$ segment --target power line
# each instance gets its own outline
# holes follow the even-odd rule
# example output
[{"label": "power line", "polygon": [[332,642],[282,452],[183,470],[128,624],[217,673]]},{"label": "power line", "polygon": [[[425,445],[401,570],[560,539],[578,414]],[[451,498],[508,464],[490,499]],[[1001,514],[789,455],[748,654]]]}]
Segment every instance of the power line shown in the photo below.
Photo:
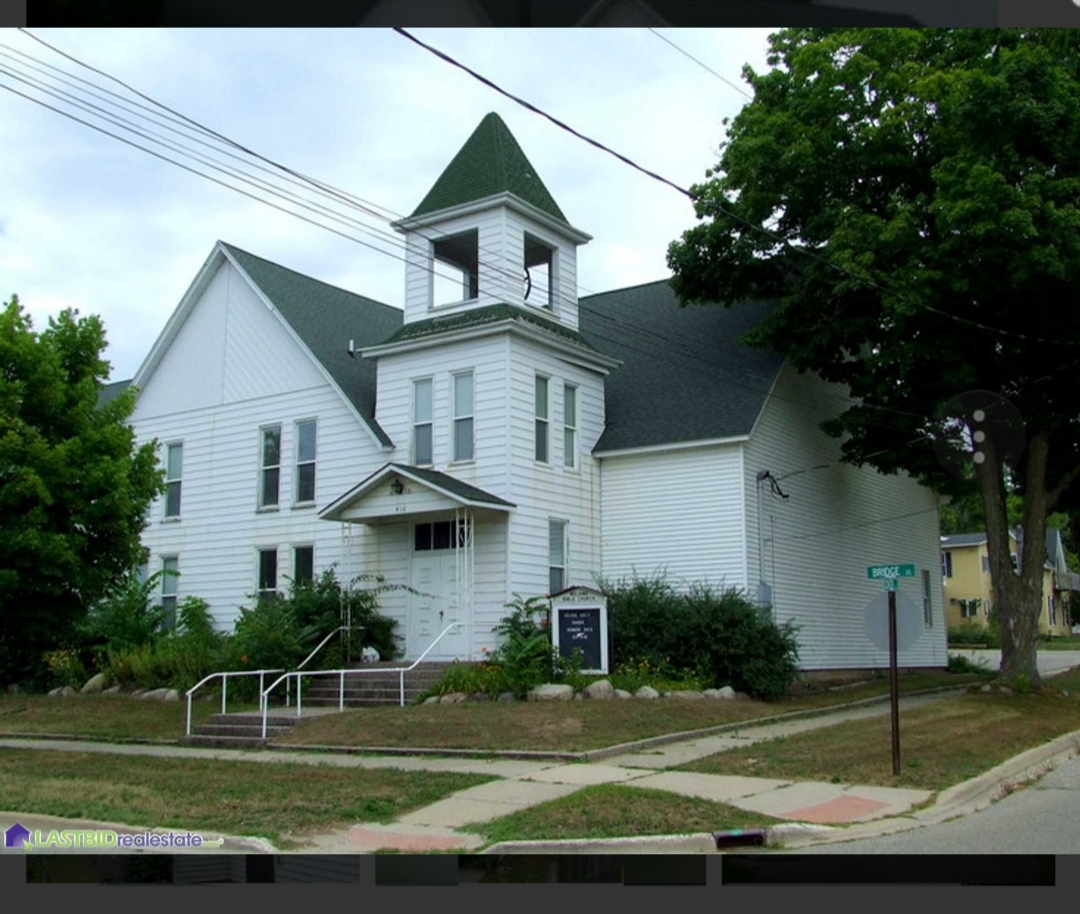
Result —
[{"label": "power line", "polygon": [[753,97],[738,85],[734,83],[670,40],[655,29],[649,26],[648,31],[658,38],[666,43],[680,53],[747,98],[752,100]]},{"label": "power line", "polygon": [[904,514],[881,518],[857,524],[847,525],[832,529],[815,531],[811,533],[771,538],[765,537],[766,542],[781,542],[827,536],[884,523],[888,523],[939,511],[938,507],[930,508]]}]

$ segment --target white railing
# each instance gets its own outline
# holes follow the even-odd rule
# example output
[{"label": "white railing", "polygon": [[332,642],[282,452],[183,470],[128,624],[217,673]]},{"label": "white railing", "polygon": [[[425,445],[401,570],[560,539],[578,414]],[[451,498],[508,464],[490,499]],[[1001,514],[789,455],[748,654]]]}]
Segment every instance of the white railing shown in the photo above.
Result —
[{"label": "white railing", "polygon": [[[329,641],[337,634],[343,631],[349,631],[354,630],[362,632],[365,628],[361,627],[340,626],[326,636],[314,650],[296,667],[296,671],[302,670]],[[286,684],[286,706],[290,706],[290,695],[289,682],[287,679]],[[260,682],[260,692],[262,692],[261,684]]]},{"label": "white railing", "polygon": [[262,738],[266,740],[269,694],[283,681],[287,682],[295,676],[297,680],[297,716],[301,716],[302,710],[301,683],[303,676],[312,676],[335,675],[339,677],[339,710],[344,711],[345,675],[399,673],[399,696],[400,706],[404,706],[404,673],[414,670],[440,641],[451,631],[461,628],[468,623],[456,622],[447,626],[419,657],[407,667],[389,668],[321,670],[317,671],[302,671],[298,670],[287,672],[276,680],[261,693],[261,708],[263,716]]},{"label": "white railing", "polygon": [[192,697],[195,692],[208,682],[219,677],[222,677],[222,704],[221,713],[226,714],[227,688],[228,677],[259,675],[260,679],[259,685],[260,703],[260,710],[262,710],[264,675],[268,674],[284,672],[280,669],[262,669],[254,671],[227,671],[210,674],[186,692],[187,702],[187,716],[186,735],[190,736],[192,727]]}]

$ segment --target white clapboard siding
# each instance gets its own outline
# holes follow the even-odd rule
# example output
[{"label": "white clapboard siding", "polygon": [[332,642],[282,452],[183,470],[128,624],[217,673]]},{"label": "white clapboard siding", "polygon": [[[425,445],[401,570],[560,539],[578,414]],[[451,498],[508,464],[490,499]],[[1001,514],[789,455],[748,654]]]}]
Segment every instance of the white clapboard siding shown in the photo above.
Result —
[{"label": "white clapboard siding", "polygon": [[[510,365],[510,470],[509,499],[518,506],[511,519],[510,543],[511,591],[526,597],[549,592],[549,550],[548,525],[550,518],[568,521],[569,546],[567,576],[570,583],[591,585],[600,570],[600,484],[598,464],[591,452],[604,427],[604,375],[564,360],[540,344],[515,338],[511,340]],[[564,384],[569,383],[578,386],[578,469],[568,469],[563,464]],[[540,464],[535,459],[535,384],[538,373],[549,378],[549,464]]]},{"label": "white clapboard siding", "polygon": [[741,445],[728,444],[604,458],[601,462],[603,503],[603,577],[613,579],[666,575],[671,584],[682,589],[699,582],[716,587],[744,587]]},{"label": "white clapboard siding", "polygon": [[[856,669],[888,666],[887,651],[875,648],[863,630],[865,605],[881,592],[881,584],[867,579],[868,565],[887,563],[913,563],[917,577],[901,581],[901,592],[916,601],[922,613],[922,570],[930,570],[932,625],[925,627],[916,644],[899,656],[901,666],[942,666],[946,664],[946,637],[940,568],[939,530],[936,496],[905,474],[883,476],[869,467],[838,465],[841,444],[820,431],[819,422],[842,411],[846,402],[843,389],[810,374],[800,376],[786,365],[746,447],[745,462],[748,573],[752,588],[762,579],[771,586],[775,616],[779,622],[791,619],[800,626],[801,666],[806,669]],[[777,478],[822,464],[834,465],[801,473],[779,482],[788,499],[777,499],[763,486],[761,504],[761,564],[760,560],[756,473],[767,469]]]}]

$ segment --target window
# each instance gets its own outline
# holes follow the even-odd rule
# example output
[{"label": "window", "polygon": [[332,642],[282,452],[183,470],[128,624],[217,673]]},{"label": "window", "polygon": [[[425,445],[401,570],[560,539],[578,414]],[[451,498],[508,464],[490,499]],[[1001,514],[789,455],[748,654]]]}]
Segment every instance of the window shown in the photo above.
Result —
[{"label": "window", "polygon": [[961,618],[972,618],[977,616],[978,612],[978,606],[980,601],[976,599],[963,599],[959,601]]},{"label": "window", "polygon": [[315,502],[315,477],[316,437],[317,425],[315,419],[297,423],[297,461],[296,504]]},{"label": "window", "polygon": [[1011,553],[1010,558],[1011,562],[1013,571],[1015,572],[1019,570],[1018,557],[1016,553]]},{"label": "window", "polygon": [[982,572],[989,572],[989,561],[988,556],[984,555],[981,557],[982,567]]},{"label": "window", "polygon": [[295,546],[294,551],[294,568],[293,581],[295,585],[311,584],[314,578],[313,546]]},{"label": "window", "polygon": [[535,461],[545,463],[549,462],[548,451],[548,379],[541,376],[536,376],[535,400]]},{"label": "window", "polygon": [[413,407],[414,415],[413,438],[413,464],[422,466],[432,464],[432,379],[426,379],[413,382]]},{"label": "window", "polygon": [[473,372],[453,375],[454,445],[454,461],[465,461],[472,460],[474,455],[473,412]]},{"label": "window", "polygon": [[259,504],[259,508],[278,507],[279,499],[281,432],[280,426],[265,428],[261,430],[262,442]]},{"label": "window", "polygon": [[924,625],[928,626],[932,625],[931,581],[931,575],[928,569],[922,569],[923,597]]},{"label": "window", "polygon": [[162,557],[161,600],[161,606],[164,611],[163,627],[167,629],[176,628],[176,612],[178,588],[178,556]]},{"label": "window", "polygon": [[1056,625],[1057,618],[1056,609],[1056,605],[1054,597],[1052,595],[1048,595],[1047,599],[1048,603],[1048,607],[1049,625]]},{"label": "window", "polygon": [[942,577],[947,578],[952,577],[952,557],[951,552],[944,551],[941,553],[942,571]]},{"label": "window", "polygon": [[555,593],[566,588],[567,522],[552,519],[549,523],[549,593]]},{"label": "window", "polygon": [[432,272],[433,302],[435,306],[476,299],[478,295],[478,230],[473,230],[433,242],[432,253],[434,261]]},{"label": "window", "polygon": [[456,548],[465,546],[469,536],[468,523],[464,520],[458,520],[457,525],[457,543],[453,542],[454,521],[443,521],[431,523],[417,523],[414,532],[414,551],[418,552]]},{"label": "window", "polygon": [[528,304],[554,311],[554,265],[555,251],[552,247],[526,233],[524,237],[524,247],[525,281],[523,300]]},{"label": "window", "polygon": [[271,548],[258,550],[258,597],[264,598],[273,596],[277,590],[277,548]]},{"label": "window", "polygon": [[180,517],[182,463],[183,447],[182,442],[166,445],[166,485],[165,518],[176,518]]},{"label": "window", "polygon": [[576,436],[577,426],[577,388],[569,384],[564,386],[564,465],[569,468],[576,467],[577,440]]}]

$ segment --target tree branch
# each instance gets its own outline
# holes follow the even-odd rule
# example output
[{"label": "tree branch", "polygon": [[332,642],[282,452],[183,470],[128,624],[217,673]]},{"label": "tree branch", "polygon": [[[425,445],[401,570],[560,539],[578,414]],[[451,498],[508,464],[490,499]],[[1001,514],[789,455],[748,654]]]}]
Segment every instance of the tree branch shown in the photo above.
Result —
[{"label": "tree branch", "polygon": [[1069,486],[1073,482],[1080,476],[1080,463],[1068,471],[1057,486],[1051,491],[1047,493],[1046,507],[1048,512],[1053,508],[1057,501]]}]

